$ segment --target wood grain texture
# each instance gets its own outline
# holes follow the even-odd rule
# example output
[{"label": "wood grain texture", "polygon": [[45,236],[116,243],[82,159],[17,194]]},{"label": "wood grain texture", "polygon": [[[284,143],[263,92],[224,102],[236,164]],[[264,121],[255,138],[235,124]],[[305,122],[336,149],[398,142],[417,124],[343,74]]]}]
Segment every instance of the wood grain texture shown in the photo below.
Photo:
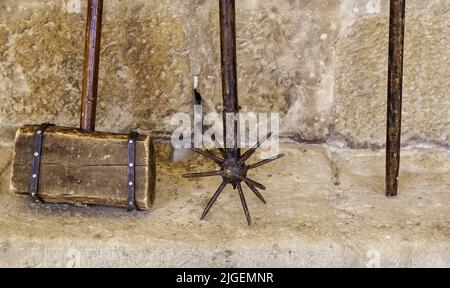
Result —
[{"label": "wood grain texture", "polygon": [[[59,127],[51,127],[46,130],[43,144],[39,190],[38,194],[44,202],[58,202],[78,204],[93,204],[127,208],[127,145],[128,135],[99,132],[85,133],[73,128]],[[139,135],[136,144],[136,202],[139,209],[144,210],[150,210],[155,196],[156,164],[153,140],[148,136]],[[33,144],[34,134],[38,126],[29,125],[17,129],[11,181],[11,189],[13,193],[24,194],[28,193],[31,174],[31,165],[33,154]]]}]

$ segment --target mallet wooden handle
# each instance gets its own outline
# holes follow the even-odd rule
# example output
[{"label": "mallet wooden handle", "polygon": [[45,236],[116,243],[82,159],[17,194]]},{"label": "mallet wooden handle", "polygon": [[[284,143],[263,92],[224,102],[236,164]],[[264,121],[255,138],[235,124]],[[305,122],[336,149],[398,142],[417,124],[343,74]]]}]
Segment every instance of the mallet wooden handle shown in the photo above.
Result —
[{"label": "mallet wooden handle", "polygon": [[388,196],[393,196],[397,195],[398,177],[399,173],[400,157],[401,122],[402,100],[403,59],[404,43],[405,11],[405,0],[390,0],[390,7],[389,43],[388,74],[387,113],[387,131],[386,154],[386,192]]},{"label": "mallet wooden handle", "polygon": [[102,16],[103,8],[103,0],[88,0],[88,6],[86,26],[85,43],[84,69],[83,72],[82,95],[81,104],[80,127],[83,131],[90,132],[95,131],[96,106],[97,102],[98,81],[101,37]]}]

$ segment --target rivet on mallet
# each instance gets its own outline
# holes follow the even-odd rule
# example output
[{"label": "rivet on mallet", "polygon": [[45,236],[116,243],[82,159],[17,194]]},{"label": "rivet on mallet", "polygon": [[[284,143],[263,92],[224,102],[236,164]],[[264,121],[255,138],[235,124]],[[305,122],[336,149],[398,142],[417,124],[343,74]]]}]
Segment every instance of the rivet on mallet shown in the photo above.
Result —
[{"label": "rivet on mallet", "polygon": [[129,186],[133,186],[134,182],[133,184],[133,181],[131,181],[127,184],[129,184]]},{"label": "rivet on mallet", "polygon": [[33,156],[34,155],[36,157],[40,156],[39,155],[39,153],[38,152],[34,152]]},{"label": "rivet on mallet", "polygon": [[134,165],[135,164],[131,163],[130,162],[129,167],[133,167]]},{"label": "rivet on mallet", "polygon": [[32,177],[33,178],[37,178],[37,174],[33,174]]}]

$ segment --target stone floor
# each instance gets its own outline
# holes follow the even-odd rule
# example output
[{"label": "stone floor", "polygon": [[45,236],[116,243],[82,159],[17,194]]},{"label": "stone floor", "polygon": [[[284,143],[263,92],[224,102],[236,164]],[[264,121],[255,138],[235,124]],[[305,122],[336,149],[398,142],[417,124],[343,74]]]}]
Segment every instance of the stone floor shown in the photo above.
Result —
[{"label": "stone floor", "polygon": [[269,204],[265,205],[245,189],[254,225],[247,226],[237,192],[228,189],[219,199],[205,221],[198,220],[203,208],[220,181],[216,178],[193,180],[181,179],[180,174],[187,171],[199,171],[209,168],[200,166],[208,162],[188,154],[193,163],[171,161],[167,146],[158,145],[158,193],[153,212],[130,214],[119,209],[100,207],[77,207],[69,205],[33,204],[28,198],[8,194],[11,147],[0,145],[0,266],[13,267],[98,267],[134,266],[153,267],[323,267],[396,267],[439,266],[450,267],[450,151],[442,148],[404,148],[399,198],[389,199],[384,196],[384,151],[335,149],[325,146],[284,143],[281,151],[288,156],[261,168],[253,178],[264,183],[269,188],[264,194]]}]

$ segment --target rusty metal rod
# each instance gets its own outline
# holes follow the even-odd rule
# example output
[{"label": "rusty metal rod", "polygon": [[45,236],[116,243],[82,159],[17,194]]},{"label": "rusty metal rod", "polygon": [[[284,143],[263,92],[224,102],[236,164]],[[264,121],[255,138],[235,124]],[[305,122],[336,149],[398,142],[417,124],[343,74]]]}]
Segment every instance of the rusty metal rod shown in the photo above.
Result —
[{"label": "rusty metal rod", "polygon": [[101,34],[103,7],[103,0],[88,0],[88,5],[86,27],[84,65],[82,87],[81,112],[80,117],[80,127],[83,131],[90,132],[95,131],[96,106],[97,102],[98,80],[100,54]]},{"label": "rusty metal rod", "polygon": [[[231,123],[227,123],[226,118],[227,113],[235,115],[239,112],[238,98],[237,79],[236,40],[235,4],[235,0],[220,0],[219,12],[220,14],[220,32],[221,54],[222,89],[223,103],[223,116],[224,138],[225,146],[228,156],[237,160],[240,155],[240,150],[238,147],[238,124],[235,120]],[[231,142],[233,147],[227,147],[227,144]],[[228,132],[233,133],[230,136]]]},{"label": "rusty metal rod", "polygon": [[267,204],[266,200],[265,199],[261,193],[252,185],[244,181],[245,183],[259,199],[265,204]]},{"label": "rusty metal rod", "polygon": [[241,203],[243,207],[244,212],[247,220],[248,225],[251,225],[251,218],[250,214],[246,201],[242,188],[241,183],[239,183],[238,182],[237,187],[240,197]]},{"label": "rusty metal rod", "polygon": [[206,216],[220,195],[223,191],[227,183],[226,181],[222,181],[221,185],[219,187],[216,191],[213,196],[209,201],[203,212],[201,216],[201,220],[203,220]]},{"label": "rusty metal rod", "polygon": [[390,0],[390,7],[389,42],[388,75],[387,110],[387,129],[386,152],[386,192],[387,196],[397,196],[398,181],[400,161],[401,133],[402,90],[403,74],[404,29],[405,23],[405,0]]}]

